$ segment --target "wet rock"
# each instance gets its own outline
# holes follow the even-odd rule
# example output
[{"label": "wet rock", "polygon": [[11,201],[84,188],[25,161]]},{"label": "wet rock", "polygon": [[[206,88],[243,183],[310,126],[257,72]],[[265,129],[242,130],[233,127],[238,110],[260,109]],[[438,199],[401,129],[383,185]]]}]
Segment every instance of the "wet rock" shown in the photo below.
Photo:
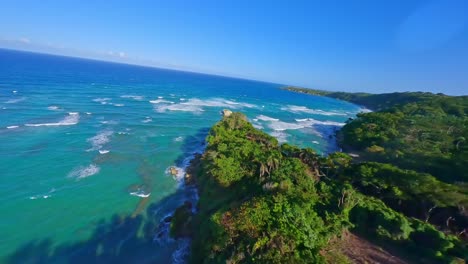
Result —
[{"label": "wet rock", "polygon": [[192,204],[188,201],[175,210],[170,226],[170,233],[171,237],[177,238],[186,237],[190,237],[192,233],[192,220],[193,214],[191,210]]},{"label": "wet rock", "polygon": [[169,170],[171,175],[174,176],[176,176],[178,174],[178,170],[174,167],[173,166],[169,168],[171,169]]},{"label": "wet rock", "polygon": [[225,109],[221,111],[223,112],[222,113],[223,117],[227,117],[231,115],[233,112],[231,110]]},{"label": "wet rock", "polygon": [[192,182],[192,178],[191,174],[187,173],[186,172],[184,179],[186,184],[191,184]]}]

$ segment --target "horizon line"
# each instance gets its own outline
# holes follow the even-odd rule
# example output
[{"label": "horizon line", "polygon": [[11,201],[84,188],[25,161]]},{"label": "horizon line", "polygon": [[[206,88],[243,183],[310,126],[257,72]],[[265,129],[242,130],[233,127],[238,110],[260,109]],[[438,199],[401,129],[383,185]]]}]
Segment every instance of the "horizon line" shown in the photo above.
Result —
[{"label": "horizon line", "polygon": [[[54,53],[33,51],[29,50],[21,49],[13,49],[0,47],[0,50],[3,50],[15,52],[30,53],[35,54],[52,56],[59,57],[82,60],[86,60],[106,63],[124,65],[140,67],[154,69],[172,71],[204,75],[226,78],[248,81],[265,83],[270,84],[279,85],[287,87],[288,86],[293,86],[295,85],[287,84],[277,83],[269,81],[254,79],[247,77],[232,76],[206,72],[193,70],[180,69],[176,68],[155,66],[154,65],[140,64],[128,62],[123,62],[96,58],[75,56],[71,55],[66,55]],[[312,89],[311,87],[306,89]]]}]

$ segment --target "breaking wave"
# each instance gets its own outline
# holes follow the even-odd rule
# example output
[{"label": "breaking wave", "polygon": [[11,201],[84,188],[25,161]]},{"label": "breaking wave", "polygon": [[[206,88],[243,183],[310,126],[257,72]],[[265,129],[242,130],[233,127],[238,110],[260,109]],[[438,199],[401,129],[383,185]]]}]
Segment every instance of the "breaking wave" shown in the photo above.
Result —
[{"label": "breaking wave", "polygon": [[110,140],[111,135],[112,137],[113,131],[102,131],[102,132],[93,137],[90,138],[86,140],[91,143],[92,147],[93,148],[86,150],[88,151],[101,150],[104,144],[108,143]]},{"label": "breaking wave", "polygon": [[160,99],[156,100],[150,101],[151,103],[156,104],[155,109],[158,112],[175,111],[198,112],[204,111],[204,107],[209,107],[228,108],[232,109],[249,108],[253,108],[257,106],[247,103],[233,101],[220,98],[215,98],[211,99],[203,100],[196,98],[186,100],[182,101],[178,103],[171,102],[167,104],[168,101]]},{"label": "breaking wave", "polygon": [[69,173],[68,177],[79,179],[84,178],[97,174],[100,170],[101,169],[97,166],[93,164],[91,164],[87,166],[86,167],[82,166],[76,168],[72,171]]},{"label": "breaking wave", "polygon": [[305,113],[318,115],[333,116],[346,116],[347,114],[342,112],[334,111],[326,111],[318,109],[311,109],[304,106],[291,105],[287,105],[289,106],[281,107],[281,110],[286,111],[293,112],[291,113],[296,113],[300,112]]},{"label": "breaking wave", "polygon": [[137,101],[141,101],[144,100],[144,96],[136,95],[123,95],[119,97],[124,98],[128,98],[133,99]]},{"label": "breaking wave", "polygon": [[52,123],[47,123],[29,124],[25,124],[25,126],[33,127],[46,126],[65,126],[76,125],[79,121],[80,117],[79,113],[75,112],[70,112],[65,118],[58,122]]}]

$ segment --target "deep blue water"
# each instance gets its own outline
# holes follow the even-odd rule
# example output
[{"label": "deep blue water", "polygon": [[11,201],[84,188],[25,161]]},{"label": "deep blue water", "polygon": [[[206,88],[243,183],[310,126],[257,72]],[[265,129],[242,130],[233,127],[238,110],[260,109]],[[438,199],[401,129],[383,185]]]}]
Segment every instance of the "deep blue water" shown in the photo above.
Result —
[{"label": "deep blue water", "polygon": [[[337,149],[330,135],[348,119],[363,109],[355,105],[328,98],[302,95],[280,90],[281,85],[216,76],[22,52],[0,50],[0,262],[74,262],[81,263],[86,261],[144,263],[168,263],[181,261],[189,244],[189,240],[173,240],[164,233],[166,226],[160,222],[179,205],[187,200],[196,201],[196,190],[184,188],[182,181],[185,166],[193,153],[202,151],[204,139],[210,127],[220,119],[220,110],[225,109],[244,112],[255,126],[285,142],[313,148],[321,154]],[[173,178],[167,171],[170,166],[179,167],[179,175]]]}]

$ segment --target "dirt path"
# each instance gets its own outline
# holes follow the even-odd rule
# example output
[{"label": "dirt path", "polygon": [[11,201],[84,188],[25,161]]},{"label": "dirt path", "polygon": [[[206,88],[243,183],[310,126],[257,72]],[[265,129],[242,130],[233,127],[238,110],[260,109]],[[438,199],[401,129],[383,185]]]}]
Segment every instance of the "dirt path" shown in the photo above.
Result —
[{"label": "dirt path", "polygon": [[349,232],[345,232],[342,237],[335,240],[330,243],[329,252],[336,250],[348,258],[352,263],[367,264],[409,264],[409,262],[400,258],[396,256],[376,245],[372,243]]}]

